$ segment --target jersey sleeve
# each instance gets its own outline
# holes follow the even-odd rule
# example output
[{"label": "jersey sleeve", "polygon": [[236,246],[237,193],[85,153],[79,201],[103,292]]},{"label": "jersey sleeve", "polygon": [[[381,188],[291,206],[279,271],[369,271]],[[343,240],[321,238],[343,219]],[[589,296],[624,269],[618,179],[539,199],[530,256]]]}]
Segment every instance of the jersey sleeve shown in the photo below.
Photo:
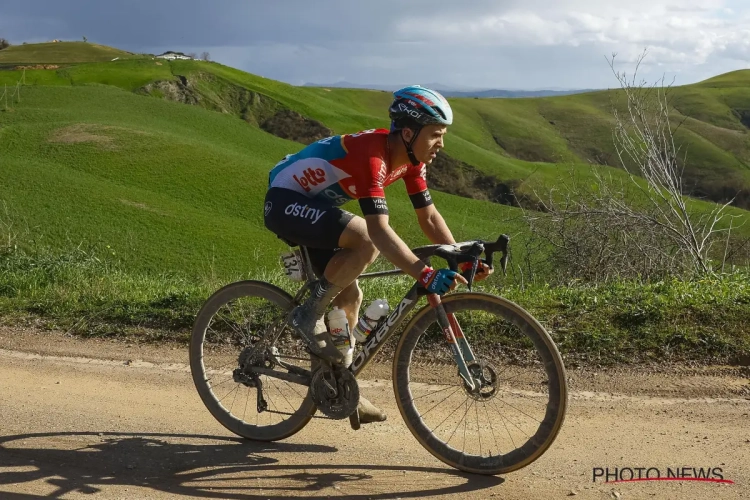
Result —
[{"label": "jersey sleeve", "polygon": [[426,177],[426,165],[422,164],[409,170],[404,178],[408,195],[412,204],[415,209],[424,208],[433,204],[433,202],[427,186]]},{"label": "jersey sleeve", "polygon": [[388,214],[387,204],[385,199],[384,186],[387,173],[385,163],[381,157],[376,155],[371,155],[367,160],[367,175],[362,175],[359,179],[357,190],[358,194],[361,193],[359,200],[360,206],[364,215]]}]

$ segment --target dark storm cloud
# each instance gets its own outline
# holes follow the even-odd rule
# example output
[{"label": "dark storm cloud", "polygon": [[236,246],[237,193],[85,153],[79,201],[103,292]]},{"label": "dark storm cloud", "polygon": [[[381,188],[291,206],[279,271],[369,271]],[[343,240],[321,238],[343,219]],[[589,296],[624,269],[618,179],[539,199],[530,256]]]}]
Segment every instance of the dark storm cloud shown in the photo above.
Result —
[{"label": "dark storm cloud", "polygon": [[[216,1],[174,0],[117,2],[97,0],[4,0],[0,6],[0,29],[9,39],[48,38],[79,39],[84,35],[105,44],[158,46],[189,42],[201,46],[241,46],[263,41],[298,44],[322,44],[335,41],[384,42],[392,39],[394,22],[411,18],[415,23],[427,16],[437,4],[433,1],[409,2],[357,2],[349,0],[286,0],[262,1],[220,0]],[[447,14],[466,10],[452,2],[440,7],[440,12]],[[492,2],[480,1],[471,6],[471,11],[480,11]]]},{"label": "dark storm cloud", "polygon": [[615,84],[604,57],[618,51],[623,62],[631,61],[648,46],[651,53],[643,70],[677,75],[679,85],[747,66],[750,55],[750,4],[745,0],[630,0],[628,4],[606,0],[381,0],[370,2],[355,0],[163,0],[118,2],[101,0],[0,0],[0,35],[13,43],[42,41],[52,39],[87,40],[135,52],[154,53],[169,50],[200,53],[208,50],[214,60],[260,75],[297,84],[312,81],[325,84],[339,80],[375,84],[438,82],[457,86],[534,88],[549,87],[603,88]]}]

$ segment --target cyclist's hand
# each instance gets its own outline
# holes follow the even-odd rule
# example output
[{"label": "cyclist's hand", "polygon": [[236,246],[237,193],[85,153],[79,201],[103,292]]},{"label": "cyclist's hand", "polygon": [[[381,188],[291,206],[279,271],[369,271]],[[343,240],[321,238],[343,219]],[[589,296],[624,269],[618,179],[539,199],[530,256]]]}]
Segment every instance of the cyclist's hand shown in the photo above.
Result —
[{"label": "cyclist's hand", "polygon": [[442,295],[453,289],[457,286],[457,281],[466,285],[467,280],[462,276],[456,272],[449,269],[443,269],[435,270],[430,267],[426,267],[422,272],[419,281],[430,293],[434,293]]},{"label": "cyclist's hand", "polygon": [[[484,262],[480,262],[477,268],[476,275],[475,273],[474,281],[481,281],[489,277],[495,270],[489,266]],[[466,273],[470,271],[472,267],[472,262],[465,262],[460,265],[461,273]]]}]

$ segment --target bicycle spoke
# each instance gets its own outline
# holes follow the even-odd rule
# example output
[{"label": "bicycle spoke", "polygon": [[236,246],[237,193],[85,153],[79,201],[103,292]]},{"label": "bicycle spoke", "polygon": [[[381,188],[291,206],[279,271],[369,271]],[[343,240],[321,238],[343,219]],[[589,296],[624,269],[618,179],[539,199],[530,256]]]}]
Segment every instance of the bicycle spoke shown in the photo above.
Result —
[{"label": "bicycle spoke", "polygon": [[[447,440],[446,443],[449,443],[456,431],[460,426],[461,422],[465,422],[465,418],[466,414],[468,414],[469,407],[467,405],[467,408],[463,416],[459,421],[456,427]],[[460,408],[460,406],[456,408]]]},{"label": "bicycle spoke", "polygon": [[487,415],[488,419],[487,419],[493,439],[494,442],[499,452],[501,451],[500,447],[497,441],[492,424],[492,420],[493,419],[489,418],[489,413],[487,409],[487,406],[485,402],[482,402],[483,406],[485,410],[485,414]]},{"label": "bicycle spoke", "polygon": [[435,431],[456,412],[461,406],[460,405],[454,409],[440,424],[431,430]]},{"label": "bicycle spoke", "polygon": [[[503,418],[503,421],[507,421],[526,436],[528,438],[531,436],[528,434],[516,424],[502,413],[495,405],[495,409],[499,415]],[[491,403],[494,405],[494,402]]]},{"label": "bicycle spoke", "polygon": [[454,394],[460,390],[460,387],[455,390],[455,391],[439,402],[435,404],[435,405],[425,412],[420,414],[420,417],[424,417],[425,415],[445,401],[449,398]]},{"label": "bicycle spoke", "polygon": [[541,425],[542,421],[537,419],[536,418],[531,416],[507,402],[508,401],[501,400],[502,403],[512,408],[535,421]]},{"label": "bicycle spoke", "polygon": [[431,392],[415,398],[411,398],[410,401],[415,401],[424,397],[436,394],[446,390],[448,390],[455,387],[459,387],[461,386],[453,385],[448,385],[450,386],[446,386],[446,388],[438,390],[438,391]]}]

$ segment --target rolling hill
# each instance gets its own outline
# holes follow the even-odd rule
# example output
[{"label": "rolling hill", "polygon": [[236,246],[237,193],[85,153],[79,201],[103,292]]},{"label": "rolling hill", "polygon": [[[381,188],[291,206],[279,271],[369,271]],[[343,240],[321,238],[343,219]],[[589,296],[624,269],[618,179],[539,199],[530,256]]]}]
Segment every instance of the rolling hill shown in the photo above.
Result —
[{"label": "rolling hill", "polygon": [[47,43],[15,45],[0,51],[0,66],[42,64],[61,64],[110,61],[115,58],[125,58],[136,57],[134,54],[110,47],[91,43],[77,42],[51,42]]},{"label": "rolling hill", "polygon": [[[388,126],[385,111],[391,98],[390,92],[290,86],[215,63],[200,61],[163,61],[93,45],[67,42],[13,47],[0,52],[0,92],[10,101],[0,100],[0,196],[23,227],[28,241],[60,249],[83,242],[108,247],[131,269],[146,271],[177,270],[191,275],[226,274],[261,268],[274,262],[283,246],[263,227],[260,210],[268,170],[287,153],[295,151],[317,136]],[[447,155],[434,168],[460,164],[464,169],[453,172],[457,188],[465,171],[474,171],[512,185],[520,197],[551,188],[572,168],[585,178],[592,176],[592,165],[623,178],[612,143],[610,103],[618,96],[614,90],[573,95],[519,100],[451,98],[456,118],[445,143]],[[750,135],[750,71],[740,71],[688,86],[674,88],[675,118],[684,121],[677,136],[688,148],[686,180],[692,194],[720,202],[750,186]],[[502,232],[522,234],[521,211],[511,206],[437,192],[434,199],[459,238],[492,237]],[[388,190],[394,227],[412,244],[424,244],[400,184]],[[52,69],[15,69],[30,63],[59,65]],[[493,199],[478,186],[475,197]],[[740,197],[738,207],[747,207],[748,197]]]}]

